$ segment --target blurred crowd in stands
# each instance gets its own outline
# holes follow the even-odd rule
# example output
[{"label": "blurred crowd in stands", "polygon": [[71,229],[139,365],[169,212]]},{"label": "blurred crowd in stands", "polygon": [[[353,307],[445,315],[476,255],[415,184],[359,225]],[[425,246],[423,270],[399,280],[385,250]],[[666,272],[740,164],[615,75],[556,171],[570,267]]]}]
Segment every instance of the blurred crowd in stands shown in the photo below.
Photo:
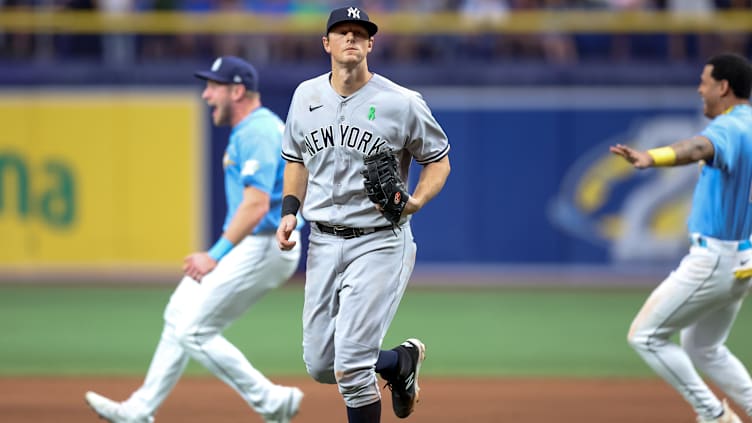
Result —
[{"label": "blurred crowd in stands", "polygon": [[[716,51],[732,51],[752,56],[752,37],[748,32],[624,34],[579,34],[561,33],[527,34],[489,33],[423,35],[417,30],[405,35],[384,33],[377,34],[377,46],[371,60],[402,63],[531,61],[563,65],[599,61],[699,61]],[[213,11],[259,13],[302,14],[320,13],[323,27],[327,11],[348,3],[359,5],[372,14],[399,12],[426,13],[455,12],[466,18],[484,22],[506,19],[511,12],[518,10],[648,10],[709,14],[719,10],[751,10],[752,0],[365,0],[352,2],[327,0],[0,0],[0,10],[25,10],[42,13],[53,13],[58,10],[90,10],[102,13],[141,12],[152,11],[203,12]],[[260,63],[297,62],[326,59],[319,38],[311,35],[233,34],[167,34],[163,35],[119,34],[86,35],[74,34],[41,34],[5,32],[0,27],[0,61],[17,61],[87,60],[113,65],[133,63],[186,60],[202,60],[224,54],[240,55]]]}]

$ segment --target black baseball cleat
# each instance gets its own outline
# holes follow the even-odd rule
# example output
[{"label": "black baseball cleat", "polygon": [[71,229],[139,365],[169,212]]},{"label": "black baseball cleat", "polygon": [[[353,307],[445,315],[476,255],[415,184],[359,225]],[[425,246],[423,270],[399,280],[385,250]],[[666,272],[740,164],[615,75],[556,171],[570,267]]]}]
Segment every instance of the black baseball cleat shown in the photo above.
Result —
[{"label": "black baseball cleat", "polygon": [[418,378],[421,365],[425,358],[425,345],[419,340],[415,338],[410,338],[392,350],[399,354],[398,367],[399,365],[399,374],[391,380],[387,378],[387,385],[392,393],[392,404],[395,415],[400,418],[406,418],[413,412],[415,404],[419,401],[419,391]]}]

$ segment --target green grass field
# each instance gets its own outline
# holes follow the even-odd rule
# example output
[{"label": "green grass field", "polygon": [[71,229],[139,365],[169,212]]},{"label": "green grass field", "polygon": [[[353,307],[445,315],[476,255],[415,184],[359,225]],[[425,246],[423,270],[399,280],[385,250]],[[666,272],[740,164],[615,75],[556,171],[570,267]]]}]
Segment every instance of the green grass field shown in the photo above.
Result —
[{"label": "green grass field", "polygon": [[[419,336],[427,345],[427,360],[423,372],[435,376],[552,376],[575,377],[652,377],[652,373],[624,341],[629,323],[648,294],[647,290],[540,289],[478,288],[464,290],[410,287],[383,345],[389,348],[408,337]],[[162,313],[173,287],[18,285],[0,285],[0,375],[141,375],[145,372],[162,328]],[[301,330],[302,286],[289,285],[271,293],[225,333],[261,370],[270,375],[304,375],[305,371],[301,359]],[[752,328],[752,310],[743,308],[728,344],[743,362],[752,364],[752,341],[747,334]],[[187,370],[190,375],[206,374],[205,370],[192,363]]]}]

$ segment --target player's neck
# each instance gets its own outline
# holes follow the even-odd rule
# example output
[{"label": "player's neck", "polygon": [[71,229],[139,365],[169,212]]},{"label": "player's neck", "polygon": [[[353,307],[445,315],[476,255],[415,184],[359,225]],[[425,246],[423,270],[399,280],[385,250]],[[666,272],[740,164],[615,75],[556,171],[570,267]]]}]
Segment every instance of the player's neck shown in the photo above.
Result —
[{"label": "player's neck", "polygon": [[718,106],[717,114],[713,118],[721,115],[730,113],[736,106],[743,105],[750,105],[749,99],[740,99],[735,97],[731,97],[723,101],[721,101]]},{"label": "player's neck", "polygon": [[362,64],[354,68],[340,67],[333,67],[331,73],[330,82],[335,92],[342,96],[349,96],[356,92],[366,84],[370,80],[373,75],[369,70],[364,61]]},{"label": "player's neck", "polygon": [[237,125],[261,106],[260,102],[256,101],[245,101],[233,109],[233,113],[231,125],[233,128]]},{"label": "player's neck", "polygon": [[727,106],[727,109],[732,109],[737,106],[742,105],[750,105],[750,103],[749,99],[743,99],[736,98],[732,99]]}]

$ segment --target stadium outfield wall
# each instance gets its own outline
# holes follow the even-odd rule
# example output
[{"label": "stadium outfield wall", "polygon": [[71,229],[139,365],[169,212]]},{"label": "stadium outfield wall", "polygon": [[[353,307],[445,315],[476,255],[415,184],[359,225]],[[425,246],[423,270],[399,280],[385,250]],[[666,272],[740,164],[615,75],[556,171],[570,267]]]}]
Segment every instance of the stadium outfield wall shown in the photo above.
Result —
[{"label": "stadium outfield wall", "polygon": [[[693,81],[679,84],[664,83],[658,75],[651,81],[607,81],[603,73],[597,82],[587,83],[588,71],[542,76],[539,84],[519,68],[506,72],[520,72],[518,83],[493,82],[466,84],[441,79],[442,69],[421,79],[403,67],[382,72],[422,93],[450,137],[453,170],[445,190],[412,223],[418,245],[418,278],[439,283],[456,281],[459,270],[481,284],[505,283],[523,279],[565,284],[653,281],[671,267],[687,248],[684,221],[697,171],[695,167],[638,173],[608,154],[608,144],[624,142],[646,147],[664,144],[696,132],[704,123]],[[133,200],[122,208],[97,208],[97,201],[80,197],[72,207],[103,216],[81,220],[95,236],[66,241],[64,232],[37,225],[25,234],[19,233],[18,176],[12,176],[9,160],[0,160],[1,203],[0,227],[14,228],[18,242],[3,243],[0,281],[40,278],[93,278],[116,279],[136,275],[143,278],[170,279],[175,275],[166,269],[172,261],[178,269],[180,255],[217,237],[224,213],[221,183],[221,159],[228,129],[212,127],[200,103],[201,84],[190,76],[199,63],[136,70],[76,69],[70,72],[36,69],[24,73],[12,68],[0,70],[0,87],[12,108],[14,95],[41,100],[60,92],[108,97],[115,107],[126,94],[145,93],[142,108],[151,108],[150,102],[178,91],[188,104],[155,139],[177,152],[177,158],[200,157],[195,172],[187,168],[170,185],[175,188],[188,187],[174,204],[160,203],[158,209],[146,202]],[[0,154],[15,154],[35,165],[29,167],[30,180],[43,181],[50,176],[41,164],[53,156],[76,158],[101,139],[118,144],[137,145],[135,139],[116,140],[103,122],[64,126],[60,121],[39,121],[49,133],[61,135],[60,151],[40,150],[34,133],[16,132],[15,138],[0,139]],[[122,254],[141,255],[114,247],[124,236],[96,229],[119,218],[131,222],[148,221],[145,210],[154,215],[189,216],[183,227],[186,233],[201,234],[195,239],[175,237],[168,248],[160,248],[160,266],[130,266],[127,271],[106,263],[122,263]],[[263,103],[284,116],[296,82],[326,70],[318,66],[305,69],[261,70]],[[114,165],[89,168],[86,160],[79,163],[75,180],[85,185],[89,179],[123,176]],[[54,249],[81,255],[62,265],[36,255],[52,238]],[[186,140],[182,126],[204,135],[205,150]],[[146,229],[142,234],[130,232],[127,245],[149,244],[152,233]],[[158,159],[149,171],[155,180],[171,168]],[[98,136],[87,142],[65,142],[93,132]],[[87,257],[87,246],[100,255]],[[31,112],[27,126],[33,126],[35,112]],[[205,186],[195,176],[207,174]],[[694,67],[675,74],[697,73]],[[147,128],[159,128],[158,119]],[[413,186],[419,168],[412,171]],[[156,131],[135,131],[141,136]]]}]

